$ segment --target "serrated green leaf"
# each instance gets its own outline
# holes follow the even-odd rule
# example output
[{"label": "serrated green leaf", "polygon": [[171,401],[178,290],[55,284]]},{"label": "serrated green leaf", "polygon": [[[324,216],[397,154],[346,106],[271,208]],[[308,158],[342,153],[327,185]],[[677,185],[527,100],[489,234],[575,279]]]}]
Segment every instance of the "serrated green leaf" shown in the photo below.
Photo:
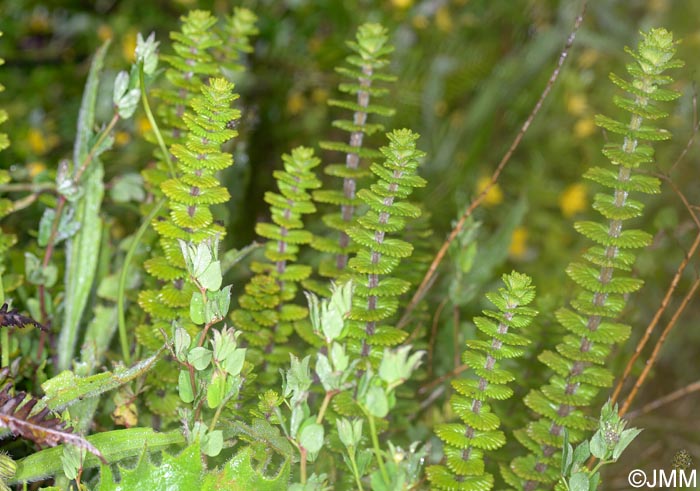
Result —
[{"label": "serrated green leaf", "polygon": [[200,489],[203,469],[200,453],[200,448],[198,444],[193,444],[184,449],[179,455],[175,457],[167,453],[163,454],[160,466],[153,465],[149,460],[145,446],[137,464],[133,469],[119,467],[120,482],[115,484],[113,475],[109,466],[102,466],[100,482],[95,491],[134,491],[148,489]]}]

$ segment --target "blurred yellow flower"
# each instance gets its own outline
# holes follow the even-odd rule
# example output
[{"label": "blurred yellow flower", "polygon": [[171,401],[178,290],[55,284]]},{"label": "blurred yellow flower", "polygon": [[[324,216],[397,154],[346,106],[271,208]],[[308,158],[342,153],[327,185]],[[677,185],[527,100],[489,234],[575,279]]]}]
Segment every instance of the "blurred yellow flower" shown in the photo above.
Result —
[{"label": "blurred yellow flower", "polygon": [[116,239],[122,239],[126,234],[126,230],[120,222],[115,220],[111,224],[109,228],[111,236]]},{"label": "blurred yellow flower", "polygon": [[575,137],[581,139],[588,137],[596,131],[596,127],[594,119],[589,117],[587,117],[577,121],[574,126],[573,132]]},{"label": "blurred yellow flower", "polygon": [[597,50],[588,48],[584,50],[581,54],[578,59],[578,63],[579,67],[584,68],[590,68],[599,58],[600,54]]},{"label": "blurred yellow flower", "polygon": [[[500,204],[503,200],[503,194],[502,190],[497,182],[495,185],[490,188],[486,194],[483,204],[486,206],[491,206]],[[476,184],[477,190],[477,195],[481,194],[489,185],[491,180],[490,177],[480,177]]]},{"label": "blurred yellow flower", "polygon": [[49,17],[47,12],[43,9],[34,9],[34,10],[29,20],[29,28],[31,32],[36,34],[43,33],[47,33],[51,31],[51,25]]},{"label": "blurred yellow flower", "polygon": [[417,16],[413,17],[412,22],[413,26],[417,29],[424,29],[428,27],[429,23],[427,17],[424,15],[415,15]]},{"label": "blurred yellow flower", "polygon": [[668,0],[649,0],[649,8],[656,13],[663,13],[668,10],[670,5]]},{"label": "blurred yellow flower", "polygon": [[300,113],[304,109],[306,102],[304,95],[298,91],[292,91],[289,95],[287,99],[286,108],[291,115],[295,115]]},{"label": "blurred yellow flower", "polygon": [[410,7],[413,3],[413,0],[391,0],[392,5],[397,8],[402,9],[406,9]]},{"label": "blurred yellow flower", "polygon": [[134,29],[130,29],[125,35],[122,42],[121,46],[122,54],[125,60],[131,63],[135,61],[135,53],[137,38],[137,31]]},{"label": "blurred yellow flower", "polygon": [[527,244],[528,232],[525,227],[516,227],[512,233],[511,240],[508,251],[510,257],[514,259],[522,259],[525,255],[527,251]]},{"label": "blurred yellow flower", "polygon": [[108,41],[106,40],[111,39],[115,36],[114,35],[113,29],[109,25],[105,24],[101,24],[98,28],[97,33],[99,39],[103,42]]},{"label": "blurred yellow flower", "polygon": [[443,32],[451,32],[453,25],[451,15],[449,9],[446,5],[442,5],[436,12],[435,17],[436,26]]},{"label": "blurred yellow flower", "polygon": [[36,128],[30,128],[27,134],[27,142],[32,152],[37,155],[43,155],[54,147],[58,142],[58,135],[46,135],[40,130]]},{"label": "blurred yellow flower", "polygon": [[566,103],[567,109],[569,113],[578,116],[582,115],[586,110],[588,106],[587,101],[585,95],[581,94],[573,94],[567,98]]},{"label": "blurred yellow flower", "polygon": [[583,183],[577,183],[566,187],[559,197],[559,206],[563,215],[568,218],[579,212],[586,210],[588,206],[587,189]]},{"label": "blurred yellow flower", "polygon": [[312,101],[317,104],[322,104],[326,102],[328,98],[329,94],[327,90],[322,88],[317,88],[312,91],[311,96]]},{"label": "blurred yellow flower", "polygon": [[136,128],[137,132],[141,135],[143,135],[151,130],[151,126],[150,122],[146,116],[141,116],[137,118],[136,123]]},{"label": "blurred yellow flower", "polygon": [[129,143],[130,139],[130,136],[128,132],[122,131],[117,131],[115,134],[115,144],[118,146],[123,146]]},{"label": "blurred yellow flower", "polygon": [[30,148],[33,153],[37,155],[43,155],[48,149],[47,142],[43,134],[39,129],[35,128],[30,128],[27,134],[27,141]]},{"label": "blurred yellow flower", "polygon": [[30,178],[34,178],[42,172],[46,170],[46,166],[43,162],[39,161],[34,161],[27,164],[27,172]]}]

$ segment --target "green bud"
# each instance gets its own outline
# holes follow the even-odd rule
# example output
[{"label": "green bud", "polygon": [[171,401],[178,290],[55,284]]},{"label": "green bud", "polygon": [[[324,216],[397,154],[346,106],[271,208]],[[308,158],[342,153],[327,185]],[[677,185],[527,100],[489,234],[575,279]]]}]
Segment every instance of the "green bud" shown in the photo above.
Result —
[{"label": "green bud", "polygon": [[137,34],[137,41],[135,53],[136,62],[143,64],[144,73],[149,75],[153,73],[156,69],[158,61],[158,56],[157,51],[159,42],[155,41],[155,33],[152,32],[145,41],[140,33]]}]

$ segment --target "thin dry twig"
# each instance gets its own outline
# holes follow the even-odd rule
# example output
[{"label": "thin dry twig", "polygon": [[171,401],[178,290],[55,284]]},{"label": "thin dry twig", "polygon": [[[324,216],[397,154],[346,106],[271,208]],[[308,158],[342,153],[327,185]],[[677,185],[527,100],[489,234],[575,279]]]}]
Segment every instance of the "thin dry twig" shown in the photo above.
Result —
[{"label": "thin dry twig", "polygon": [[400,330],[406,326],[414,309],[427,292],[431,284],[432,279],[445,256],[449,247],[464,227],[467,220],[481,204],[490,190],[494,186],[519,145],[534,119],[539,112],[559,76],[563,65],[566,60],[585,15],[587,5],[587,1],[583,1],[582,6],[555,67],[544,89],[532,110],[524,122],[507,151],[493,173],[488,184],[470,204],[462,215],[437,253],[417,290],[413,296],[397,326]]},{"label": "thin dry twig", "polygon": [[670,168],[666,174],[671,174],[679,164],[684,158],[692,146],[695,140],[695,138],[700,128],[700,123],[697,116],[697,94],[694,87],[693,91],[694,91],[692,100],[693,110],[693,131],[685,147],[679,156]]},{"label": "thin dry twig", "polygon": [[459,330],[460,322],[459,318],[460,314],[459,308],[457,305],[453,305],[453,364],[455,368],[460,365],[461,351],[459,344]]},{"label": "thin dry twig", "polygon": [[659,339],[656,343],[653,351],[646,363],[644,369],[630,392],[624,402],[619,412],[620,416],[624,415],[635,398],[640,388],[643,384],[651,369],[654,365],[658,357],[659,352],[672,328],[674,327],[681,315],[693,297],[700,283],[700,277],[694,281],[689,292],[686,294],[677,310],[676,310],[664,329]]},{"label": "thin dry twig", "polygon": [[[647,327],[643,336],[639,341],[632,356],[625,367],[623,374],[617,384],[611,397],[611,401],[615,402],[619,396],[623,386],[627,379],[635,363],[641,354],[655,328],[663,314],[669,306],[671,298],[679,283],[682,275],[700,245],[700,233],[699,233],[677,269],[660,305]],[[654,174],[659,178],[665,180],[679,197],[691,216],[700,232],[700,220],[685,196],[675,184],[671,178],[663,174]]]},{"label": "thin dry twig", "polygon": [[456,376],[468,369],[468,365],[462,364],[457,367],[449,372],[441,376],[436,379],[430,381],[419,388],[418,393],[423,394],[429,391],[436,386],[451,378]]},{"label": "thin dry twig", "polygon": [[650,402],[638,409],[627,414],[627,419],[634,418],[650,412],[662,406],[670,403],[700,390],[700,380],[685,386],[662,397]]},{"label": "thin dry twig", "polygon": [[440,317],[449,299],[445,298],[439,305],[434,314],[431,329],[431,336],[429,342],[429,347],[427,355],[428,376],[432,378],[433,372],[433,362],[434,350],[437,334],[437,329]]}]

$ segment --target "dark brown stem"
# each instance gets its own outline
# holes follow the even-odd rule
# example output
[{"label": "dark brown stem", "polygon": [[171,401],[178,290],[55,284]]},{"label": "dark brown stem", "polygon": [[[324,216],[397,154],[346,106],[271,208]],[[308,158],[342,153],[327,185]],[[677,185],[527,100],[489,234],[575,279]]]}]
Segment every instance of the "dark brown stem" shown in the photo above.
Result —
[{"label": "dark brown stem", "polygon": [[700,283],[700,277],[694,281],[689,292],[686,294],[677,310],[676,310],[664,329],[659,339],[655,345],[652,353],[647,361],[641,374],[637,380],[630,393],[626,398],[619,412],[621,417],[626,413],[655,363],[659,353],[669,333],[675,325],[683,312],[692,299]]},{"label": "dark brown stem", "polygon": [[698,234],[690,249],[679,266],[673,278],[659,307],[647,327],[643,336],[639,341],[632,356],[627,363],[620,379],[619,379],[611,397],[611,402],[614,403],[618,398],[625,382],[630,374],[633,367],[647,343],[656,327],[662,315],[667,309],[671,299],[690,260],[694,256],[697,249],[700,244],[700,234]]},{"label": "dark brown stem", "polygon": [[428,377],[432,377],[433,373],[433,361],[434,349],[436,340],[438,325],[441,314],[449,299],[445,298],[439,305],[434,314],[431,329],[431,334],[430,338],[428,351],[427,355],[427,359]]},{"label": "dark brown stem", "polygon": [[696,381],[660,398],[657,399],[646,404],[641,408],[627,413],[627,418],[628,420],[650,412],[662,406],[670,403],[696,392],[700,390],[700,381]]}]

